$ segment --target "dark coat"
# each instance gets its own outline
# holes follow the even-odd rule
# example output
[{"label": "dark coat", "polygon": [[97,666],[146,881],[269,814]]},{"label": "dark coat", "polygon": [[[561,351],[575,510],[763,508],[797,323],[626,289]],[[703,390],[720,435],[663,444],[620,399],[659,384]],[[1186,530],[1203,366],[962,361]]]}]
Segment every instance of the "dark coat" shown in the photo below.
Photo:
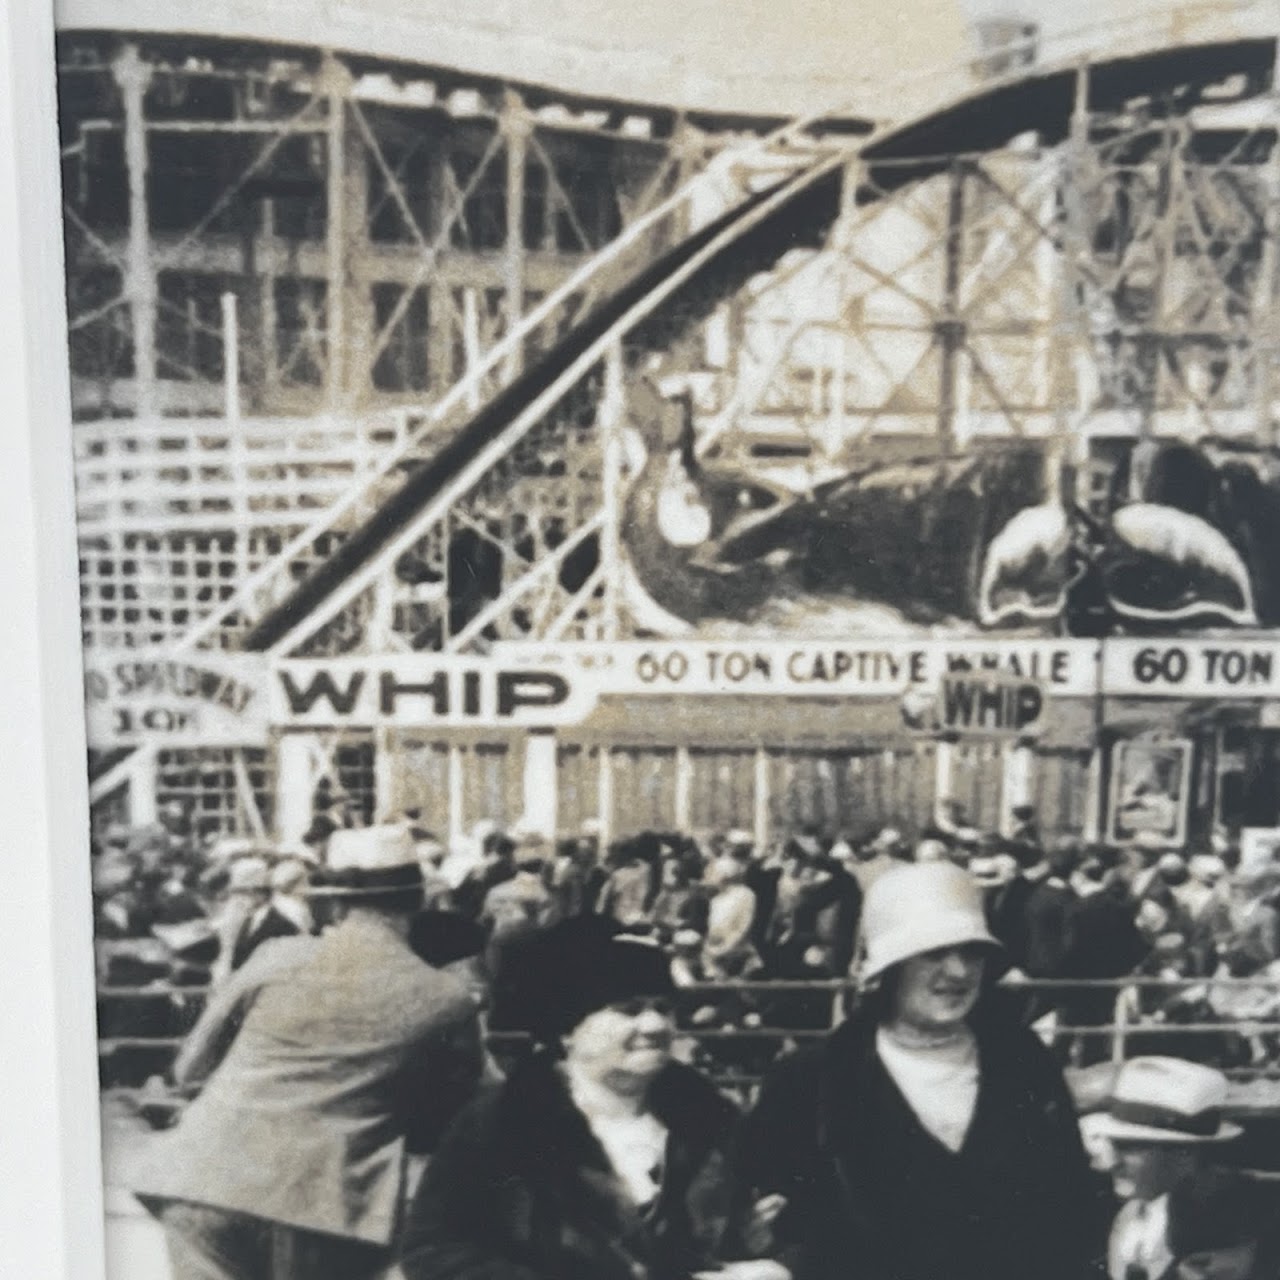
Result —
[{"label": "dark coat", "polygon": [[406,1280],[678,1280],[714,1258],[727,1211],[726,1155],[737,1110],[700,1075],[683,1066],[670,1065],[653,1084],[649,1105],[669,1131],[667,1155],[658,1201],[643,1215],[629,1200],[583,1115],[576,1109],[553,1061],[537,1055],[518,1066],[508,1080],[477,1097],[459,1117],[431,1161],[409,1215],[401,1263]]},{"label": "dark coat", "polygon": [[233,944],[230,966],[233,971],[240,969],[263,943],[277,939],[295,937],[303,933],[298,924],[273,906],[269,906],[259,919],[252,916],[244,923]]},{"label": "dark coat", "polygon": [[1081,1225],[1090,1220],[1090,1182],[1074,1109],[1059,1070],[1042,1044],[1002,1007],[975,1017],[981,1077],[975,1116],[961,1151],[954,1155],[925,1130],[881,1064],[875,1049],[875,1024],[864,1010],[820,1043],[777,1064],[746,1124],[735,1164],[734,1237],[758,1196],[785,1195],[788,1206],[775,1224],[775,1254],[798,1280],[994,1280],[1079,1280],[1095,1245]]}]

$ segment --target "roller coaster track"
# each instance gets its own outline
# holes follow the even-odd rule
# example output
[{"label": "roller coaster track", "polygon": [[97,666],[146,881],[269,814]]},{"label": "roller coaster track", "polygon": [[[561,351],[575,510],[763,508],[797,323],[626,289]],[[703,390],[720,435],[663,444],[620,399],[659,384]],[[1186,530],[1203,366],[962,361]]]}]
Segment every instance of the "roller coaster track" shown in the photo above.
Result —
[{"label": "roller coaster track", "polygon": [[[1067,136],[1080,82],[1079,63],[1042,70],[986,88],[911,121],[841,145],[820,136],[818,117],[795,122],[741,155],[800,157],[796,170],[655,254],[655,247],[687,218],[694,193],[709,179],[703,174],[634,225],[530,314],[471,376],[432,408],[426,427],[259,572],[183,643],[260,651],[289,649],[341,610],[368,581],[369,567],[401,552],[574,390],[612,349],[661,351],[724,299],[795,248],[819,248],[844,206],[871,204],[886,194],[944,171],[955,154],[991,151],[1032,130],[1048,145]],[[1236,77],[1269,85],[1276,51],[1274,39],[1255,38],[1164,48],[1088,64],[1088,109],[1115,112],[1136,96],[1182,95]],[[575,299],[607,269],[612,289],[582,314],[574,314]],[[514,380],[498,386],[493,374],[514,351],[528,355],[542,347]],[[846,174],[857,171],[856,188],[846,191]]]},{"label": "roller coaster track", "polygon": [[[574,323],[576,311],[597,296],[609,294],[612,279],[635,280],[695,214],[695,202],[726,180],[725,165],[714,163],[625,227],[618,236],[538,303],[425,413],[417,416],[404,440],[385,452],[378,465],[295,537],[277,556],[248,577],[231,597],[192,628],[175,647],[181,650],[202,647],[254,648],[257,622],[264,622],[281,599],[281,588],[312,579],[350,532],[383,507],[407,473],[439,457],[440,443],[466,427],[467,422],[512,402],[512,387],[505,384],[504,369],[514,360],[523,362]],[[838,111],[794,119],[757,140],[737,146],[724,158],[748,169],[760,162],[774,168],[812,165],[814,155],[827,159],[847,152],[840,139],[870,132],[871,124]],[[525,388],[539,379],[536,364],[517,384]],[[593,318],[607,309],[607,302],[589,311]]]}]

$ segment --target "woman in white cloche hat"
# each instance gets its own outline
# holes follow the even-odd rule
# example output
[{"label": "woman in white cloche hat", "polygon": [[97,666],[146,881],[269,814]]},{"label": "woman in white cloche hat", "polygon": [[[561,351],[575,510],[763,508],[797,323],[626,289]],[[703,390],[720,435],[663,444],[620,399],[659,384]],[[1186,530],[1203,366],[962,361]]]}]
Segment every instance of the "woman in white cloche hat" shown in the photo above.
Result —
[{"label": "woman in white cloche hat", "polygon": [[[862,999],[850,1018],[819,1045],[783,1059],[772,1072],[745,1127],[737,1200],[749,1207],[771,1197],[775,1212],[770,1253],[804,1280],[996,1280],[1079,1280],[1091,1260],[1092,1189],[1074,1107],[1055,1061],[991,988],[1000,948],[987,929],[979,890],[963,868],[937,862],[897,867],[878,878],[867,892],[863,915]],[[760,1248],[742,1231],[744,1252]]]}]

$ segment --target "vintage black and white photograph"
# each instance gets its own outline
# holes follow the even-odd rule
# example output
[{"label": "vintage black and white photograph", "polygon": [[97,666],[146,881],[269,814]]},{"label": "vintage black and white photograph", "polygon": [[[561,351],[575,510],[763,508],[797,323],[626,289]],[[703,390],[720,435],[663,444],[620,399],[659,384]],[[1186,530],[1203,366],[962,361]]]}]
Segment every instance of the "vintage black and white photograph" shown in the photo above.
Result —
[{"label": "vintage black and white photograph", "polygon": [[1274,0],[900,0],[499,0],[449,6],[436,0],[65,0],[55,8],[60,175],[89,802],[107,1280],[1280,1280],[1280,5]]}]

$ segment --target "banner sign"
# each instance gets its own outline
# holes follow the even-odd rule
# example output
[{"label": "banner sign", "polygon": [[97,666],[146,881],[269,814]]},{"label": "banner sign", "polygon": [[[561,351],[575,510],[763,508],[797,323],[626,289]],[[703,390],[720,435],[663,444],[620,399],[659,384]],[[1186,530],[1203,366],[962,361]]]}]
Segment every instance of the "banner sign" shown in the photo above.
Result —
[{"label": "banner sign", "polygon": [[[1097,644],[1092,641],[999,641],[964,644],[949,641],[884,642],[862,645],[777,643],[737,645],[626,642],[613,644],[499,645],[484,659],[425,654],[372,658],[280,660],[272,668],[269,704],[271,721],[280,726],[405,725],[548,727],[580,723],[604,696],[749,694],[852,697],[899,697],[911,688],[942,690],[944,678],[998,675],[1024,687],[1023,700],[996,715],[1002,722],[997,732],[1019,732],[1013,721],[1027,716],[1027,684],[1046,696],[1089,696],[1096,688]],[[975,719],[995,729],[994,712],[973,701],[981,692],[973,682],[953,690],[957,718],[966,700]]]},{"label": "banner sign", "polygon": [[951,673],[943,677],[939,688],[932,691],[925,685],[916,686],[904,693],[901,706],[903,721],[910,732],[953,735],[962,738],[1024,738],[1037,736],[1045,729],[1049,702],[1041,685],[1000,670],[979,670],[965,673]]},{"label": "banner sign", "polygon": [[1280,641],[1252,641],[1226,637],[1219,639],[1163,640],[1111,639],[1102,644],[1102,686],[1108,695],[1135,697],[1150,696],[1189,698],[1271,698],[1280,696]]},{"label": "banner sign", "polygon": [[264,741],[268,725],[266,693],[268,665],[266,655],[193,651],[185,654],[88,650],[85,655],[85,690],[88,742],[91,747],[104,750],[153,743],[169,746],[240,746]]},{"label": "banner sign", "polygon": [[275,724],[289,727],[358,725],[542,727],[575,724],[584,719],[596,704],[599,683],[582,678],[566,664],[474,659],[432,654],[389,657],[279,661],[273,668],[270,689],[270,717]]},{"label": "banner sign", "polygon": [[878,697],[896,697],[917,684],[937,688],[946,675],[994,671],[1037,683],[1051,696],[1088,696],[1096,692],[1098,643],[1090,640],[877,640],[846,642],[623,642],[611,644],[497,645],[494,650],[495,660],[567,665],[601,681],[601,690],[616,694],[668,693],[713,694],[728,693]]},{"label": "banner sign", "polygon": [[468,657],[428,653],[325,659],[272,659],[269,655],[220,653],[89,652],[85,680],[90,744],[101,749],[156,743],[177,746],[233,746],[264,742],[269,727],[450,726],[556,727],[581,723],[604,697],[735,694],[901,700],[905,725],[915,731],[985,736],[1028,736],[1040,732],[1056,698],[1094,696],[1280,699],[1280,641],[1224,639],[1017,640],[976,638],[961,639],[839,641],[539,643],[498,644],[486,656]]}]

